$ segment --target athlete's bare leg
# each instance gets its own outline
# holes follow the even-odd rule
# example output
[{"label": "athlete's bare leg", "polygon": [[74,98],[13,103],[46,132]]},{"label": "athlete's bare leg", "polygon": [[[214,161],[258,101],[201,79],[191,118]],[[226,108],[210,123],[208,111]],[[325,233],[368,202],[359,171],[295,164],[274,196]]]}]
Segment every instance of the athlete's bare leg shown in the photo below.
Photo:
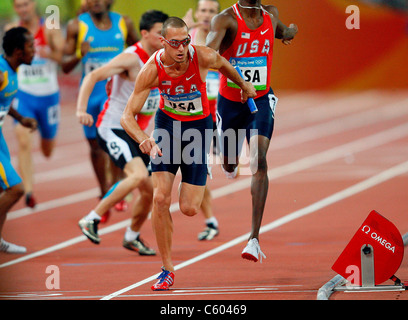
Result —
[{"label": "athlete's bare leg", "polygon": [[250,164],[252,175],[251,185],[252,207],[252,224],[251,233],[249,239],[255,238],[258,239],[264,211],[265,204],[268,192],[269,181],[267,173],[268,169],[267,161],[266,157],[270,142],[269,138],[262,136],[252,136],[250,143]]}]

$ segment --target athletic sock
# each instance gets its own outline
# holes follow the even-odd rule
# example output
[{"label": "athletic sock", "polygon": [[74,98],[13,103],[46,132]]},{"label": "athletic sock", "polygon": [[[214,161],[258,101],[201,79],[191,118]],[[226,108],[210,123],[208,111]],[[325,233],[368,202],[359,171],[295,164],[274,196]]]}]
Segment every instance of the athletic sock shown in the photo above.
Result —
[{"label": "athletic sock", "polygon": [[131,241],[135,240],[139,236],[140,232],[136,232],[130,229],[132,228],[128,227],[127,228],[125,235],[125,240],[127,241]]},{"label": "athletic sock", "polygon": [[87,220],[99,220],[97,221],[101,220],[101,216],[100,216],[93,210],[84,218]]},{"label": "athletic sock", "polygon": [[216,218],[217,217],[212,217],[210,218],[205,220],[206,224],[207,225],[211,224],[215,226],[217,229],[218,227],[218,222]]}]

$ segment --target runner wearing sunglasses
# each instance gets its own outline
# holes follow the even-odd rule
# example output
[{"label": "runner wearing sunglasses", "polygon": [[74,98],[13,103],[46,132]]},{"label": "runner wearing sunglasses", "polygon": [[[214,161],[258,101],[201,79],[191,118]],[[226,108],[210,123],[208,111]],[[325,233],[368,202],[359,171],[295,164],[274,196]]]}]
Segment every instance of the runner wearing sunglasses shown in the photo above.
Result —
[{"label": "runner wearing sunglasses", "polygon": [[[212,121],[207,97],[205,81],[209,68],[218,70],[241,88],[241,98],[243,102],[257,94],[254,88],[250,83],[244,81],[230,63],[209,47],[191,45],[187,26],[181,18],[171,17],[164,23],[162,31],[164,49],[159,50],[145,65],[137,77],[134,90],[122,115],[121,124],[130,136],[139,143],[141,151],[151,156],[154,193],[152,213],[152,223],[163,265],[159,280],[152,286],[152,290],[168,290],[174,281],[174,269],[171,254],[173,226],[170,210],[172,188],[178,169],[180,169],[182,178],[179,190],[179,201],[180,211],[187,216],[195,216],[199,211],[205,189],[208,169],[207,158],[212,137]],[[135,117],[141,110],[152,87],[158,87],[161,92],[160,106],[155,117],[155,129],[151,138],[137,124]]]}]

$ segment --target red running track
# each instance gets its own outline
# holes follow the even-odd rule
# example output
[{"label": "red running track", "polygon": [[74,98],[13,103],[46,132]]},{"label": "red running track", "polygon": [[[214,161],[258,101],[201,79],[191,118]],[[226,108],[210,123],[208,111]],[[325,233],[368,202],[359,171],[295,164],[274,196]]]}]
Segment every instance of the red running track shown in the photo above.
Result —
[{"label": "red running track", "polygon": [[[371,210],[376,210],[394,223],[403,235],[408,229],[407,204],[408,152],[408,92],[386,92],[368,91],[343,93],[301,92],[280,92],[276,115],[275,129],[268,155],[270,184],[260,239],[261,247],[267,257],[261,264],[244,260],[239,256],[247,240],[251,219],[250,176],[242,175],[234,181],[225,179],[218,164],[213,166],[213,179],[208,182],[214,197],[213,208],[220,225],[220,234],[213,241],[199,242],[196,235],[204,228],[204,219],[202,215],[191,218],[184,216],[173,206],[174,233],[173,258],[176,266],[174,287],[169,292],[154,292],[150,290],[154,277],[161,269],[160,257],[142,257],[121,247],[125,228],[129,223],[129,213],[113,212],[110,221],[100,227],[101,245],[94,245],[82,235],[76,222],[97,204],[98,190],[88,157],[88,148],[76,119],[73,103],[65,103],[62,107],[62,119],[56,151],[51,160],[45,160],[40,154],[36,140],[34,156],[36,169],[35,195],[40,203],[35,210],[25,208],[21,200],[8,215],[3,234],[6,240],[26,246],[29,251],[23,255],[0,254],[0,300],[103,300],[316,300],[318,289],[336,275],[330,268]],[[406,292],[340,293],[332,294],[331,300],[361,299],[408,300]],[[3,128],[15,165],[16,161],[16,142],[10,121]],[[59,288],[47,288],[47,278],[56,273],[46,273],[49,266],[55,266],[59,272]],[[142,236],[153,248],[157,248],[149,219],[142,229]],[[407,263],[405,258],[396,276],[403,280],[408,278]],[[247,172],[244,164],[240,173]]]}]

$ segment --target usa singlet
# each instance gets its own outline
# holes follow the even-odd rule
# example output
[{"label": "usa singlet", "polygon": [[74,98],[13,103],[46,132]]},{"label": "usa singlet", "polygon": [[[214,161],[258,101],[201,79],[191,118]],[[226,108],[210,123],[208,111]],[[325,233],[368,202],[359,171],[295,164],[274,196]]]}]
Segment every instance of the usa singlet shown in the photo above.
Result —
[{"label": "usa singlet", "polygon": [[[96,127],[105,126],[123,129],[120,123],[120,119],[127,104],[128,100],[134,89],[134,81],[130,81],[117,75],[112,76],[112,88],[108,99],[105,103],[103,111],[99,115]],[[153,88],[140,113],[138,114],[136,119],[141,129],[145,130],[148,126],[151,119],[159,107],[160,99],[160,93],[158,88]],[[148,61],[149,56],[142,47],[141,43],[137,42],[136,44],[126,49],[123,53],[137,54],[140,59],[140,68]]]},{"label": "usa singlet", "polygon": [[[232,6],[237,19],[238,27],[236,36],[232,44],[222,55],[225,58],[234,66],[239,66],[244,76],[245,80],[252,83],[257,91],[256,99],[268,93],[270,88],[270,77],[273,53],[274,35],[274,31],[272,21],[269,13],[264,10],[261,11],[263,16],[263,24],[258,28],[254,30],[248,28],[240,12],[237,4]],[[241,98],[240,92],[240,88],[229,79],[221,74],[220,87],[220,94],[229,100],[239,102]]]},{"label": "usa singlet", "polygon": [[167,74],[164,66],[160,59],[165,49],[162,49],[156,52],[155,61],[158,70],[159,88],[161,92],[160,109],[166,114],[174,119],[181,121],[189,121],[203,119],[210,115],[210,111],[206,89],[206,82],[202,81],[198,62],[197,51],[193,45],[189,45],[189,65],[187,71],[182,75],[175,78],[171,77]]}]

